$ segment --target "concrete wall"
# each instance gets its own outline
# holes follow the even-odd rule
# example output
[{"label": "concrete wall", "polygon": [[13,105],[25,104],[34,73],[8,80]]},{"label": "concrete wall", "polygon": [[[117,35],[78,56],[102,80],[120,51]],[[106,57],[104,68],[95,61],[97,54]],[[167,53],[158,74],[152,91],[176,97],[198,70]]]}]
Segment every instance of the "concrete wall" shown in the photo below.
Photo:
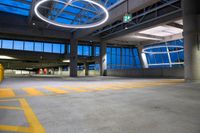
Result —
[{"label": "concrete wall", "polygon": [[119,70],[108,70],[107,73],[108,76],[115,76],[132,77],[142,77],[149,78],[147,77],[155,78],[153,77],[158,78],[162,77],[165,78],[184,78],[184,68],[150,68],[146,69],[135,69]]}]

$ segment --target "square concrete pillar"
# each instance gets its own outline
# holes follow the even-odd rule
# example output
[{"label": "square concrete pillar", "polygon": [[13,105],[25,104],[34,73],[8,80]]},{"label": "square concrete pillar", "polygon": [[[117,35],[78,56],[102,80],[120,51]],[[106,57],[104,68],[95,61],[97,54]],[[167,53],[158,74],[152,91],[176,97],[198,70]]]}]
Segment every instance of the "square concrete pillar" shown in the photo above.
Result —
[{"label": "square concrete pillar", "polygon": [[102,76],[106,76],[107,74],[107,60],[106,47],[106,43],[102,42],[100,46],[100,75]]},{"label": "square concrete pillar", "polygon": [[184,0],[182,1],[183,11],[183,20],[184,34],[183,32],[184,40],[184,64],[185,78],[187,81],[200,80],[200,22],[200,10],[199,6],[200,2],[199,0]]},{"label": "square concrete pillar", "polygon": [[78,41],[74,38],[74,34],[72,32],[70,40],[70,47],[71,45],[70,50],[70,77],[77,77],[77,62],[78,58],[77,53],[77,49]]}]

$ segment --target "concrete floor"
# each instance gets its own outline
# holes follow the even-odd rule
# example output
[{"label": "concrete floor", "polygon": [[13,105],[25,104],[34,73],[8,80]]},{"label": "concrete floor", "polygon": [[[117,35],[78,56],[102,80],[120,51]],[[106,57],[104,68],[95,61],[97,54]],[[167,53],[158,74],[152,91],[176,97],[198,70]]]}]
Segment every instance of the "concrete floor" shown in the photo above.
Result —
[{"label": "concrete floor", "polygon": [[[22,131],[21,129],[25,132],[30,130],[36,133],[100,133],[200,133],[200,83],[183,83],[183,80],[155,79],[138,79],[124,78],[104,77],[72,78],[39,78],[31,77],[23,78],[21,77],[17,78],[7,78],[0,86],[2,90],[6,88],[12,89],[15,94],[14,96],[6,97],[5,96],[11,93],[6,93],[0,97],[0,133],[8,133],[16,131]],[[29,94],[21,88],[28,88],[26,87],[38,89],[43,95],[33,96],[34,92]],[[57,94],[44,89],[44,86],[48,86],[66,91],[66,93]],[[24,111],[21,111],[9,108],[7,106],[23,106],[15,99],[20,101],[20,99],[29,105],[23,107]],[[16,127],[6,127],[6,125],[13,125]],[[21,127],[31,127],[26,129],[20,128]],[[37,117],[35,118],[28,118],[33,116]],[[29,122],[31,119],[35,122]],[[69,88],[65,87],[62,86],[69,86]],[[37,127],[42,130],[37,130]]]}]

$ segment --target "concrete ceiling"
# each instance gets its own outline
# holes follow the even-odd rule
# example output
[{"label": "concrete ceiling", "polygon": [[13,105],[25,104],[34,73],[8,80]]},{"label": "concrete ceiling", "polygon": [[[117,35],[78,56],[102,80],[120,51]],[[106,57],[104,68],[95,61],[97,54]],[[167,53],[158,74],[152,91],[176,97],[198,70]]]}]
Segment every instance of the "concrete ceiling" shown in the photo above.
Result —
[{"label": "concrete ceiling", "polygon": [[[144,30],[130,33],[125,35],[123,35],[119,37],[108,40],[109,43],[115,43],[125,45],[129,44],[130,45],[134,45],[143,44],[147,43],[160,42],[172,39],[178,38],[182,38],[182,30],[181,25],[183,24],[182,21],[183,20],[176,20],[176,21],[161,25],[154,26]],[[157,29],[157,27],[165,27],[165,29]],[[149,34],[144,34],[145,32],[143,31],[151,31],[151,33],[147,32]],[[171,25],[174,24],[174,23],[178,25],[180,26],[178,27],[174,27],[177,25]],[[157,35],[157,31],[158,33],[162,33],[164,34]],[[156,35],[153,35],[153,33],[154,31]],[[174,33],[172,32],[173,30],[175,31]]]}]

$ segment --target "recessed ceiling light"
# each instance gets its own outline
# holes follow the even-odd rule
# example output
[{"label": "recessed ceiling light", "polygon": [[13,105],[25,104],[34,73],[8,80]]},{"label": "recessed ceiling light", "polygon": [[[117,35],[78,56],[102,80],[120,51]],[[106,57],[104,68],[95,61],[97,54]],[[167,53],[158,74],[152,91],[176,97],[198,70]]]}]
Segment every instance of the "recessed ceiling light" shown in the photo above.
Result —
[{"label": "recessed ceiling light", "polygon": [[0,59],[9,59],[7,60],[16,59],[12,57],[11,56],[1,55],[0,55]]},{"label": "recessed ceiling light", "polygon": [[36,25],[33,21],[32,25],[35,26]]},{"label": "recessed ceiling light", "polygon": [[150,37],[140,36],[137,35],[132,37],[141,39],[150,40],[155,40],[156,41],[157,40],[158,41],[162,39]]},{"label": "recessed ceiling light", "polygon": [[145,30],[144,30],[138,33],[144,34],[151,35],[162,37],[164,37],[174,35],[179,34],[183,32],[183,29],[175,28],[177,27],[167,26],[158,26],[153,28],[152,28]]},{"label": "recessed ceiling light", "polygon": [[69,60],[63,60],[64,63],[69,63],[71,61]]}]

